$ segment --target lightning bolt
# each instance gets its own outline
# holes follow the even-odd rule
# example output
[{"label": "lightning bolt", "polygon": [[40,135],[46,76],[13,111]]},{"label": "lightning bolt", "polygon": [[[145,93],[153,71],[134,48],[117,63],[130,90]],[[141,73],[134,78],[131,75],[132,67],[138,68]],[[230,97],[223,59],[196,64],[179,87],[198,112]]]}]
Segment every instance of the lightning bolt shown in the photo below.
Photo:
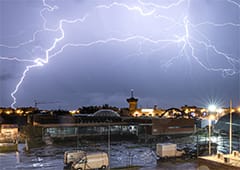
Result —
[{"label": "lightning bolt", "polygon": [[12,99],[13,97],[13,102],[11,105],[12,108],[15,108],[16,100],[15,94],[16,94],[20,86],[23,82],[26,76],[27,72],[36,67],[38,67],[43,66],[49,62],[49,53],[56,47],[57,43],[63,39],[64,39],[64,35],[63,24],[65,23],[72,24],[70,23],[82,22],[86,19],[86,15],[82,18],[73,20],[67,20],[63,19],[59,21],[59,27],[56,29],[55,30],[47,28],[46,25],[46,20],[43,14],[43,13],[45,10],[52,11],[58,8],[56,7],[58,6],[51,7],[51,6],[47,4],[45,0],[43,0],[43,5],[47,8],[45,8],[39,12],[44,21],[43,28],[45,29],[36,31],[33,35],[33,39],[26,42],[20,43],[19,45],[15,46],[10,46],[2,45],[3,47],[12,48],[18,48],[24,45],[28,44],[32,42],[36,39],[36,35],[41,32],[46,31],[59,31],[61,32],[61,36],[55,39],[51,47],[46,50],[45,53],[45,58],[37,58],[34,60],[19,59],[15,57],[11,58],[4,57],[0,57],[0,59],[10,60],[14,60],[22,62],[28,61],[29,62],[33,62],[33,64],[26,66],[25,70],[24,70],[20,79],[20,80],[15,87],[14,91],[11,94]]},{"label": "lightning bolt", "polygon": [[[19,49],[27,45],[34,43],[39,35],[45,32],[56,33],[60,34],[53,41],[48,48],[39,47],[44,53],[43,57],[34,56],[32,60],[13,57],[0,56],[0,60],[4,60],[27,63],[31,63],[26,66],[19,81],[17,83],[11,94],[13,101],[10,107],[14,108],[17,101],[16,94],[30,70],[37,67],[41,67],[45,65],[53,58],[63,52],[66,47],[87,47],[99,44],[107,44],[112,42],[123,43],[131,41],[135,41],[149,43],[157,45],[161,43],[167,46],[174,44],[180,45],[178,55],[170,57],[165,66],[171,65],[171,63],[180,56],[186,56],[193,59],[203,68],[209,71],[220,72],[225,76],[230,76],[239,73],[239,68],[237,68],[240,64],[239,56],[232,57],[232,56],[217,48],[211,41],[199,28],[206,25],[213,27],[231,27],[240,28],[240,23],[227,22],[223,23],[216,23],[209,21],[193,24],[187,13],[180,20],[162,13],[162,11],[167,11],[171,9],[176,8],[182,5],[186,5],[188,9],[191,4],[191,0],[176,0],[175,2],[162,5],[148,1],[138,0],[136,4],[132,5],[126,3],[114,1],[108,4],[101,4],[95,6],[94,10],[109,10],[115,8],[122,8],[126,10],[130,13],[136,13],[141,17],[150,17],[157,20],[164,20],[171,24],[173,28],[177,26],[185,30],[180,34],[173,35],[168,38],[155,39],[150,36],[149,37],[141,35],[133,34],[121,38],[114,36],[104,39],[100,39],[93,41],[82,43],[66,43],[61,46],[59,42],[63,42],[65,35],[64,25],[73,25],[77,23],[84,23],[91,14],[90,12],[79,18],[71,19],[60,19],[57,26],[53,28],[48,27],[48,21],[45,15],[46,12],[51,13],[58,9],[58,5],[51,5],[47,3],[47,0],[42,0],[43,8],[41,9],[39,14],[42,19],[43,23],[42,29],[34,32],[31,39],[16,45],[12,45],[0,44],[0,48],[15,49]],[[224,58],[232,68],[225,68],[211,67],[201,61],[196,52],[197,46],[202,46],[206,52],[210,51],[219,57]],[[233,0],[227,0],[227,2],[240,10],[240,4],[239,4]],[[156,50],[161,50],[164,48],[160,48]],[[194,36],[195,33],[199,36]],[[165,28],[166,30],[171,28]]]}]

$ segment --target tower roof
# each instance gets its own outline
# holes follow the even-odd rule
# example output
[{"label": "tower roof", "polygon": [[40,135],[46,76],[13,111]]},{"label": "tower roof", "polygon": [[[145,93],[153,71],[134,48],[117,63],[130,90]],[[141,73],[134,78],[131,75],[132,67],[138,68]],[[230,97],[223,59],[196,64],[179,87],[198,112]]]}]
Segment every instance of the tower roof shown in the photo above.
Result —
[{"label": "tower roof", "polygon": [[133,101],[137,102],[139,100],[136,98],[131,97],[131,98],[126,99],[128,103],[129,102],[135,102]]},{"label": "tower roof", "polygon": [[136,97],[135,99],[133,94],[134,90],[132,89],[131,89],[131,97],[127,99],[126,98],[127,102],[137,102],[138,100]]}]

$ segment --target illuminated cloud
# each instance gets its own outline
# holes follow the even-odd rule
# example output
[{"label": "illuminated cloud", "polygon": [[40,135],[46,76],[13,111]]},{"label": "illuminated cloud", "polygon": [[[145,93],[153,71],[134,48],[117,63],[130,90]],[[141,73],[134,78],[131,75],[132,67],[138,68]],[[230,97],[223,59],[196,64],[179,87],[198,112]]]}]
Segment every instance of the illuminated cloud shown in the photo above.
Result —
[{"label": "illuminated cloud", "polygon": [[[26,7],[26,2],[11,3],[6,1],[0,2],[3,6],[3,16],[1,16],[3,25],[1,32],[4,33],[0,41],[0,59],[1,63],[8,61],[24,65],[24,68],[20,67],[12,73],[9,67],[9,73],[18,75],[14,89],[7,89],[12,99],[11,107],[16,107],[19,98],[25,99],[20,104],[29,105],[37,97],[45,100],[54,99],[67,100],[71,107],[81,105],[81,97],[90,94],[109,94],[105,97],[100,97],[103,103],[109,103],[110,93],[117,92],[119,96],[127,95],[129,89],[136,88],[140,96],[151,101],[160,101],[159,105],[167,102],[162,102],[165,98],[176,105],[182,102],[192,102],[196,105],[200,95],[205,95],[214,90],[226,99],[233,95],[234,100],[239,100],[239,69],[240,65],[239,52],[239,35],[240,25],[239,16],[240,6],[238,2],[233,0],[221,1],[194,0],[152,1],[141,0],[135,1],[67,1],[60,0],[56,1],[45,0],[32,2]],[[119,101],[119,105],[125,105],[122,97]],[[2,100],[3,105],[9,105],[8,100]],[[114,96],[114,104],[118,102]],[[45,95],[39,94],[46,91]],[[15,11],[14,13],[8,11]]]}]

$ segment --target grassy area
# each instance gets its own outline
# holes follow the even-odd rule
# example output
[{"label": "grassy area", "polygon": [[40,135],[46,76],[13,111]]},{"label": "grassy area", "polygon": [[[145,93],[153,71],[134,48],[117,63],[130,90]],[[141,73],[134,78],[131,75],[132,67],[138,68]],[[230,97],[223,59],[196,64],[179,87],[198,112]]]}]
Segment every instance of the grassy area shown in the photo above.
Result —
[{"label": "grassy area", "polygon": [[144,147],[145,146],[136,145],[132,145],[134,146],[126,146],[126,149],[132,149]]},{"label": "grassy area", "polygon": [[9,152],[13,152],[18,150],[18,145],[16,144],[4,144],[6,145],[2,144],[0,147],[0,153]]},{"label": "grassy area", "polygon": [[142,144],[140,145],[136,145],[126,146],[126,149],[132,149],[146,147],[150,147],[152,145],[148,144]]}]

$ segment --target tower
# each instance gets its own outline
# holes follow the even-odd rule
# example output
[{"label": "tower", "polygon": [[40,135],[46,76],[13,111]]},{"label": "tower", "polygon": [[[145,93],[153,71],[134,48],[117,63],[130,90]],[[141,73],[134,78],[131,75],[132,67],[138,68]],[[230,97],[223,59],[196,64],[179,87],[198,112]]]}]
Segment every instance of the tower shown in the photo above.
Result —
[{"label": "tower", "polygon": [[137,104],[138,100],[137,98],[134,98],[133,93],[133,89],[131,89],[131,97],[127,99],[126,99],[129,104],[129,109],[131,115],[137,108]]}]

